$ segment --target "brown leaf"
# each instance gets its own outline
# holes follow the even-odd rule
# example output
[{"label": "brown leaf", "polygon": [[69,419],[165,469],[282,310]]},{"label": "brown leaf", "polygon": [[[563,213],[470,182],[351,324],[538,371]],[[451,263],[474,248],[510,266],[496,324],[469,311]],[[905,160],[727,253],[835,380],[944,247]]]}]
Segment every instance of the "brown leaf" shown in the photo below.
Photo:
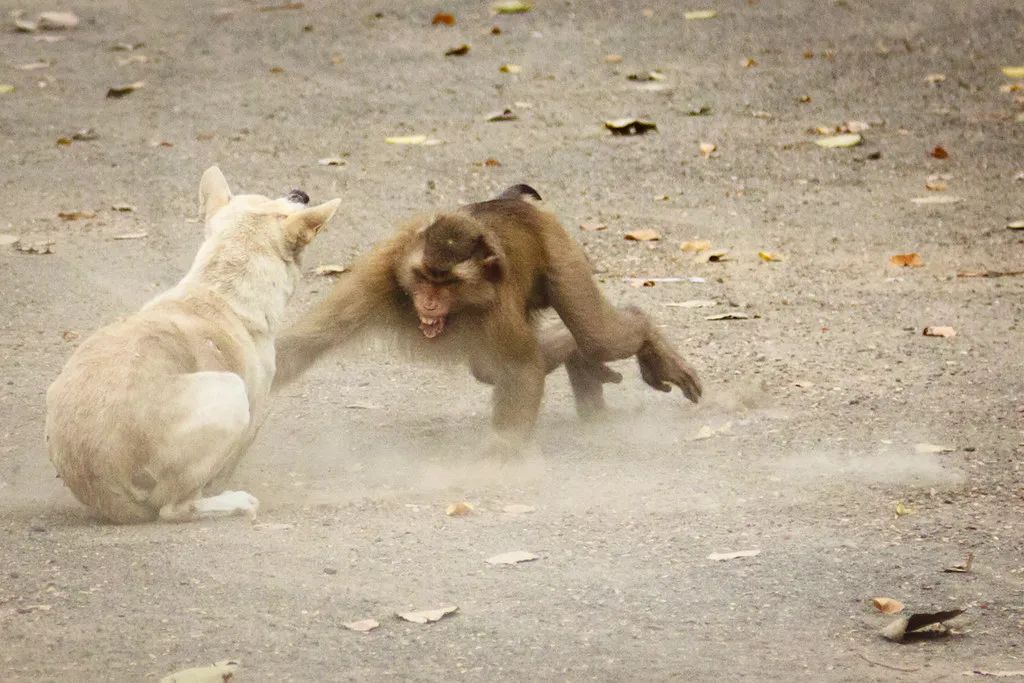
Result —
[{"label": "brown leaf", "polygon": [[914,267],[912,268],[922,267],[924,264],[919,254],[912,252],[913,253],[898,254],[891,256],[889,260],[890,264],[899,267]]},{"label": "brown leaf", "polygon": [[503,73],[516,74],[521,73],[521,66],[514,64],[504,64],[499,67],[499,71]]},{"label": "brown leaf", "polygon": [[99,138],[99,136],[93,128],[86,128],[78,131],[71,136],[71,139],[77,141],[91,141]]},{"label": "brown leaf", "polygon": [[[903,641],[907,635],[933,625],[942,623],[963,613],[963,608],[933,613],[917,613],[906,617],[902,617],[889,624],[881,631],[881,635],[886,638],[898,642]],[[935,634],[941,634],[945,631],[940,631]]]},{"label": "brown leaf", "polygon": [[518,120],[518,116],[511,108],[507,108],[500,111],[492,112],[486,115],[485,120],[488,122],[502,122]]},{"label": "brown leaf", "polygon": [[456,21],[454,15],[447,13],[439,12],[434,15],[431,21],[431,25],[438,25],[451,26],[455,25]]},{"label": "brown leaf", "polygon": [[597,222],[587,222],[579,224],[580,229],[587,231],[601,231],[606,230],[608,226],[606,224]]},{"label": "brown leaf", "polygon": [[620,119],[608,120],[604,122],[604,126],[611,131],[613,135],[641,135],[653,130],[657,130],[657,125],[655,122],[633,118],[624,118]]},{"label": "brown leaf", "polygon": [[444,52],[444,56],[463,56],[467,54],[470,50],[470,46],[467,44],[462,44],[460,45],[449,49]]},{"label": "brown leaf", "polygon": [[941,192],[945,192],[948,188],[948,184],[940,180],[928,180],[925,185],[926,189],[930,191]]},{"label": "brown leaf", "polygon": [[498,167],[502,166],[501,162],[494,158],[488,158],[483,161],[484,166],[489,167]]},{"label": "brown leaf", "polygon": [[79,17],[71,12],[54,12],[50,11],[41,13],[38,18],[38,28],[45,30],[61,30],[75,28],[79,23]]},{"label": "brown leaf", "polygon": [[660,240],[660,234],[656,231],[652,229],[640,229],[638,230],[630,231],[624,234],[624,238],[629,241],[655,241]]},{"label": "brown leaf", "polygon": [[533,561],[539,559],[538,555],[525,551],[511,551],[487,558],[486,563],[494,565],[511,565]]},{"label": "brown leaf", "polygon": [[928,153],[933,157],[937,159],[945,159],[949,157],[947,150],[941,146],[936,146]]},{"label": "brown leaf", "polygon": [[956,336],[956,332],[953,327],[945,326],[930,326],[924,328],[922,332],[923,336],[938,337],[952,337]]},{"label": "brown leaf", "polygon": [[708,321],[739,320],[746,320],[758,317],[742,312],[736,311],[706,316],[704,319]]},{"label": "brown leaf", "polygon": [[876,609],[885,614],[894,614],[904,610],[904,604],[897,600],[885,597],[872,598],[872,603]]},{"label": "brown leaf", "polygon": [[938,85],[946,80],[945,74],[939,73],[933,73],[925,76],[925,81],[932,85]]},{"label": "brown leaf", "polygon": [[747,57],[749,58],[745,58],[741,61],[741,65],[746,68],[752,68],[758,65],[758,63],[755,59]]},{"label": "brown leaf", "polygon": [[968,552],[964,562],[961,564],[951,566],[943,569],[943,573],[967,573],[971,571],[973,563],[973,553]]},{"label": "brown leaf", "polygon": [[73,211],[62,211],[57,214],[59,218],[66,221],[71,221],[96,218],[97,213],[93,211],[83,210],[77,210]]},{"label": "brown leaf", "polygon": [[604,62],[610,64],[621,63],[623,60],[623,56],[616,54],[609,54],[604,57]]},{"label": "brown leaf", "polygon": [[121,98],[145,86],[145,81],[138,81],[133,83],[110,87],[107,92],[106,97],[109,98]]}]

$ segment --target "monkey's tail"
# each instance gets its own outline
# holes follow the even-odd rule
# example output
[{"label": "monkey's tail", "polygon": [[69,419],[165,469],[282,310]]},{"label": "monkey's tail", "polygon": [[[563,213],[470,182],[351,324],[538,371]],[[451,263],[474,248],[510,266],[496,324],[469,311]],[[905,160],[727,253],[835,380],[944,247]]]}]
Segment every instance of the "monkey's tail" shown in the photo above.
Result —
[{"label": "monkey's tail", "polygon": [[520,199],[524,196],[528,196],[542,202],[542,198],[537,190],[530,186],[525,184],[515,184],[504,191],[496,198],[500,200],[509,200]]}]

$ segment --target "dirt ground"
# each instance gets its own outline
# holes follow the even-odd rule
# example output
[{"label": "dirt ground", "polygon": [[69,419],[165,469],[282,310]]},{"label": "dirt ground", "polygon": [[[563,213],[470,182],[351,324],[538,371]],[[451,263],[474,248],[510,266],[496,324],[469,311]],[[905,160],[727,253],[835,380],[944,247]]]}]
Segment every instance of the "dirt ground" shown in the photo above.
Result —
[{"label": "dirt ground", "polygon": [[[1024,7],[1015,2],[714,1],[715,18],[687,21],[678,2],[538,2],[531,13],[494,17],[488,3],[305,2],[302,8],[259,11],[278,2],[79,2],[70,6],[83,21],[71,31],[0,34],[0,112],[2,233],[55,244],[46,256],[0,247],[0,680],[151,680],[185,667],[237,658],[239,680],[966,680],[962,672],[1024,670],[1024,402],[1024,277],[957,277],[958,271],[1024,271],[1024,234],[1005,227],[1024,216],[1024,106],[1000,68],[1024,64]],[[309,251],[293,317],[330,288],[315,266],[348,263],[408,215],[490,197],[513,182],[530,182],[585,246],[609,298],[648,309],[702,374],[708,399],[698,406],[647,389],[632,362],[617,363],[626,380],[608,389],[609,415],[600,425],[577,421],[564,373],[550,378],[534,457],[506,466],[483,460],[477,449],[488,423],[488,391],[463,369],[421,367],[394,356],[360,351],[331,358],[277,398],[273,413],[234,479],[262,500],[260,526],[241,519],[189,525],[108,526],[95,522],[54,477],[42,440],[45,390],[78,342],[178,280],[201,242],[194,197],[202,169],[219,163],[235,189],[277,195],[299,186],[317,201],[342,196],[338,217]],[[878,595],[900,599],[910,612],[965,608],[948,637],[896,645],[877,635],[889,618],[870,605]],[[821,149],[812,129],[867,122],[859,148]],[[611,136],[601,121],[626,116],[652,118],[659,130],[639,137]],[[395,612],[457,604],[459,612],[429,626],[399,621]],[[729,253],[725,263],[698,263],[678,245],[700,238]],[[534,552],[535,562],[498,568],[484,559],[514,549]],[[416,133],[442,141],[434,146],[386,145],[385,137]],[[104,97],[110,86],[142,80],[146,86],[120,99]],[[893,268],[890,255],[919,252],[923,268]],[[462,499],[477,506],[468,518],[447,517],[444,507]],[[350,632],[342,624],[369,617],[381,622],[371,633]],[[635,288],[623,278],[676,277],[685,280]],[[713,562],[710,553],[757,549],[757,556]],[[659,242],[625,241],[634,229],[657,229]],[[519,120],[487,123],[486,114],[508,106]],[[932,325],[953,326],[955,338],[923,337]],[[58,211],[96,211],[95,218],[63,222]],[[454,14],[455,26],[430,25],[438,9]],[[942,573],[974,553],[970,573]],[[56,143],[87,127],[99,138]],[[703,309],[667,305],[698,299],[716,302]],[[956,203],[916,204],[921,197],[956,197]],[[724,312],[747,313],[747,320],[707,320]],[[605,222],[605,232],[580,231],[581,222]],[[702,141],[718,145],[709,160],[698,152]],[[759,250],[782,255],[781,262],[761,262]],[[656,69],[664,80],[629,80]],[[465,42],[468,55],[443,56]]]}]

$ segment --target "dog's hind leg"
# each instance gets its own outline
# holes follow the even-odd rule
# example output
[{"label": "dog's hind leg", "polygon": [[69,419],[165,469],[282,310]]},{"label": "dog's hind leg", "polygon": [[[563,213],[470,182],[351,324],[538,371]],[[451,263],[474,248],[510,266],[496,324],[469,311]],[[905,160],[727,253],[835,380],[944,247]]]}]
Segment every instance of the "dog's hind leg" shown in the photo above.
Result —
[{"label": "dog's hind leg", "polygon": [[148,466],[157,483],[149,494],[147,503],[159,509],[160,520],[180,522],[236,514],[246,514],[253,518],[258,508],[258,499],[243,491],[227,491],[211,497],[202,497],[203,489],[246,448],[253,432],[246,385],[238,375],[225,372],[199,372],[180,377],[178,391],[167,414],[169,435],[161,446],[159,456]]}]

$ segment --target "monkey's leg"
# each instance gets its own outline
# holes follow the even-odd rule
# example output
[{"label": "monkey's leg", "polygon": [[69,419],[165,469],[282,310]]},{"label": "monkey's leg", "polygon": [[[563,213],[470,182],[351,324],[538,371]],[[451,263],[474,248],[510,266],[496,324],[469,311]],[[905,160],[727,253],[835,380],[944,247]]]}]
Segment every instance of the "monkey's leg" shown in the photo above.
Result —
[{"label": "monkey's leg", "polygon": [[696,402],[703,391],[695,372],[670,346],[644,313],[632,306],[617,310],[604,298],[592,277],[583,250],[556,224],[550,224],[544,232],[549,259],[548,292],[552,304],[574,337],[580,353],[585,358],[602,362],[636,356],[645,382],[661,391],[669,391],[672,384],[677,385],[690,400]]},{"label": "monkey's leg", "polygon": [[579,353],[576,342],[570,331],[562,325],[553,328],[549,328],[541,332],[540,344],[545,363],[546,371],[550,372],[564,363],[574,395],[578,415],[585,419],[593,418],[604,410],[603,383],[621,383],[622,376],[601,363],[592,360]]},{"label": "monkey's leg", "polygon": [[543,395],[545,372],[544,360],[540,347],[528,322],[524,319],[518,324],[507,325],[495,316],[493,328],[485,330],[486,340],[470,359],[474,374],[493,381],[493,395],[492,432],[487,449],[491,454],[506,458],[520,455],[522,448],[532,435]]}]

